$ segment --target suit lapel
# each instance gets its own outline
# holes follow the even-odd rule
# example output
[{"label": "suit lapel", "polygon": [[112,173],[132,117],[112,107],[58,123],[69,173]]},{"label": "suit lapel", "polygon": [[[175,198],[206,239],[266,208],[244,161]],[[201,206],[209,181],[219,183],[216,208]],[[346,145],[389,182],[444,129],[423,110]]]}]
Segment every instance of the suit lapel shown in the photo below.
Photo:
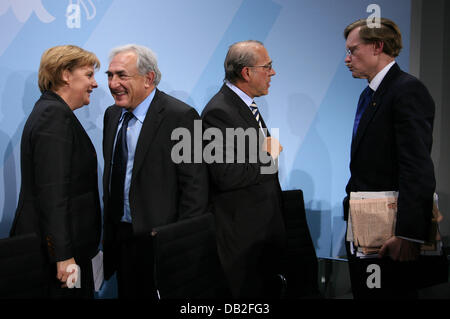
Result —
[{"label": "suit lapel", "polygon": [[82,137],[90,149],[90,151],[96,154],[96,151],[94,146],[89,136],[86,131],[82,125],[79,121],[75,114],[73,114],[74,118],[75,125],[80,135],[80,137]]},{"label": "suit lapel", "polygon": [[133,181],[144,161],[147,152],[152,142],[156,135],[158,129],[163,119],[165,106],[164,107],[163,95],[164,93],[155,88],[156,92],[145,117],[141,131],[138,140],[136,148],[131,183]]},{"label": "suit lapel", "polygon": [[[224,84],[222,88],[223,93],[227,96],[232,100],[230,104],[233,106],[237,107],[240,114],[243,119],[245,120],[249,127],[252,127],[258,130],[259,130],[259,126],[253,114],[250,110],[249,108],[239,96],[234,92],[225,84]],[[264,121],[262,121],[263,127],[265,127],[265,125]]]},{"label": "suit lapel", "polygon": [[352,142],[352,158],[356,151],[362,139],[367,128],[367,127],[372,120],[378,109],[377,104],[377,102],[375,102],[375,96],[373,96],[369,104],[364,112],[362,116],[355,136]]},{"label": "suit lapel", "polygon": [[[105,161],[104,174],[105,178],[104,177],[105,185],[110,185],[110,177],[112,158],[112,153],[114,146],[114,141],[117,130],[122,109],[118,107],[112,107],[110,113],[110,120],[105,123],[106,127],[104,129],[104,141],[103,139],[104,146],[103,150],[104,154],[103,154]],[[108,188],[103,191],[108,191],[109,187]]]},{"label": "suit lapel", "polygon": [[90,149],[90,151],[95,153],[96,154],[95,148],[89,136],[77,117],[74,112],[70,110],[70,108],[64,100],[57,94],[51,91],[47,91],[43,93],[43,95],[46,99],[54,100],[58,101],[64,105],[64,109],[66,109],[70,113],[74,123],[74,128],[78,131],[80,138],[83,138]]},{"label": "suit lapel", "polygon": [[377,90],[374,94],[367,108],[362,116],[357,130],[356,135],[352,142],[351,153],[352,159],[356,152],[365,134],[367,128],[372,121],[374,116],[382,105],[382,99],[388,87],[389,87],[393,80],[401,71],[397,64],[395,63],[388,72],[380,84]]},{"label": "suit lapel", "polygon": [[247,123],[250,127],[252,127],[256,129],[259,129],[259,126],[255,119],[254,115],[252,113],[249,109],[248,106],[243,103],[243,104],[239,109],[239,111],[242,117]]},{"label": "suit lapel", "polygon": [[260,116],[261,123],[263,128],[267,130],[266,136],[269,137],[271,136],[269,131],[261,115]]}]

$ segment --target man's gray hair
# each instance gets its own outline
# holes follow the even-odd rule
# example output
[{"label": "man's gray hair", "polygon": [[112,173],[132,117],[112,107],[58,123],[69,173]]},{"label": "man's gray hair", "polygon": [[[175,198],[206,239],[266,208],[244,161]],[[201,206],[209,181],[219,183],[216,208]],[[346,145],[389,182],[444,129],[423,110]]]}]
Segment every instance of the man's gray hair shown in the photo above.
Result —
[{"label": "man's gray hair", "polygon": [[137,57],[137,67],[138,71],[141,75],[145,75],[149,72],[153,71],[155,74],[154,85],[157,86],[161,79],[161,73],[158,67],[156,54],[150,49],[144,46],[135,44],[129,44],[121,46],[112,49],[109,56],[110,62],[117,54],[127,52],[134,52]]},{"label": "man's gray hair", "polygon": [[262,42],[254,40],[248,40],[237,42],[230,46],[224,62],[225,74],[225,79],[232,83],[236,83],[237,79],[242,79],[241,70],[246,66],[252,66],[256,62],[257,58],[253,49],[255,45],[263,46]]}]

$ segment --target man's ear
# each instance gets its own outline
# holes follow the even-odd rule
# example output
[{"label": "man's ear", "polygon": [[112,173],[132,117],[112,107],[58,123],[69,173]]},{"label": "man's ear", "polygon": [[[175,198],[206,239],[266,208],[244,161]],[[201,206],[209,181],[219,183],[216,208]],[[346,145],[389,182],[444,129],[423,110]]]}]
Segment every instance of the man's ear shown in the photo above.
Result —
[{"label": "man's ear", "polygon": [[383,53],[384,46],[384,42],[382,41],[378,41],[373,44],[374,46],[374,55],[381,55],[379,54]]},{"label": "man's ear", "polygon": [[246,81],[244,82],[248,82],[249,80],[249,76],[250,68],[245,66],[245,67],[242,68],[241,73],[242,79]]},{"label": "man's ear", "polygon": [[148,72],[145,76],[145,87],[147,88],[153,85],[154,85],[155,75],[156,77],[155,72],[152,71]]}]

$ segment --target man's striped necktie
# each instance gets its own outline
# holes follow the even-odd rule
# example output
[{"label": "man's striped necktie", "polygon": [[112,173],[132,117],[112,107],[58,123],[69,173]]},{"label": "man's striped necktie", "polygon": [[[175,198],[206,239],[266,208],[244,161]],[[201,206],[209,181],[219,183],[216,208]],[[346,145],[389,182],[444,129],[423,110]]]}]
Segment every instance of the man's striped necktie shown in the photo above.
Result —
[{"label": "man's striped necktie", "polygon": [[252,112],[261,129],[263,128],[262,126],[261,117],[257,106],[254,100],[250,106]]}]

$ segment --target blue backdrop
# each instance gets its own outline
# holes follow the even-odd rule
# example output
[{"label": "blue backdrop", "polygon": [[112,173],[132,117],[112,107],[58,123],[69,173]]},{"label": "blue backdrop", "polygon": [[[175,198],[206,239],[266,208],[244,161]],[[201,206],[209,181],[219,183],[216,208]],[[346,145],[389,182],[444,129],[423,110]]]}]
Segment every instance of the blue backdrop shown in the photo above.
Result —
[{"label": "blue backdrop", "polygon": [[[40,93],[37,84],[37,72],[41,55],[46,48],[62,44],[74,44],[96,53],[102,64],[96,78],[99,86],[91,96],[91,104],[75,112],[96,146],[99,163],[99,187],[103,168],[101,143],[103,114],[106,107],[113,103],[107,84],[108,52],[113,47],[128,43],[138,43],[152,48],[158,56],[162,79],[159,88],[195,107],[200,113],[207,102],[220,87],[224,76],[223,63],[229,45],[239,40],[254,39],[263,41],[272,59],[276,74],[272,81],[269,95],[256,99],[268,128],[279,128],[279,136],[284,149],[280,159],[280,179],[283,189],[303,189],[308,222],[318,257],[335,257],[344,255],[343,241],[345,230],[341,203],[345,193],[344,189],[349,176],[348,168],[351,133],[358,95],[367,83],[352,78],[344,64],[345,52],[344,27],[358,18],[367,18],[371,13],[366,10],[372,1],[360,0],[167,0],[0,0],[0,238],[7,237],[14,215],[20,187],[20,139],[24,123]],[[382,16],[395,20],[403,33],[404,48],[397,62],[406,71],[409,64],[410,0],[377,0]],[[106,288],[100,293],[100,297],[115,295]]]}]

